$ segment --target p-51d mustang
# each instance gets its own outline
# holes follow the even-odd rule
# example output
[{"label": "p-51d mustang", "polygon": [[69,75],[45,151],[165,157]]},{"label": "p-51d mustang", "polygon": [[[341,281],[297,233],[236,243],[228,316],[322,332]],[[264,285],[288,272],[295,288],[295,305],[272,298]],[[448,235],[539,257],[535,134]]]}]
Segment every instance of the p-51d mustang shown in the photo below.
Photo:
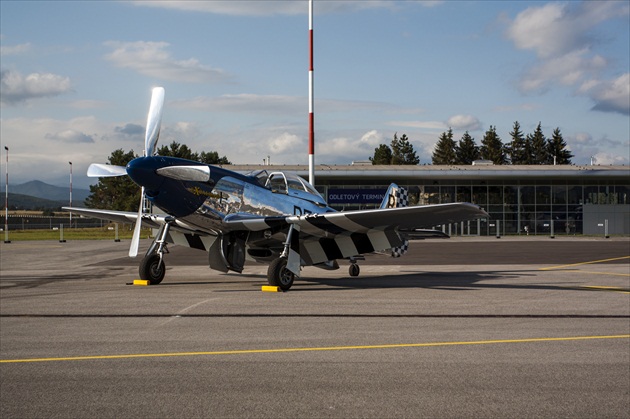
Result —
[{"label": "p-51d mustang", "polygon": [[[207,251],[210,268],[223,272],[243,270],[246,260],[269,263],[267,278],[269,284],[288,291],[303,266],[314,266],[326,269],[338,269],[337,259],[350,260],[349,275],[359,276],[357,260],[362,254],[388,250],[395,258],[406,251],[407,239],[422,233],[421,229],[437,225],[488,217],[487,213],[474,204],[462,203],[406,207],[406,192],[392,183],[379,209],[342,212],[330,208],[314,187],[297,175],[278,171],[270,173],[264,170],[245,175],[222,168],[188,160],[156,155],[165,90],[158,86],[153,91],[147,123],[144,156],[132,160],[126,167],[98,164],[91,165],[87,172],[90,177],[128,176],[143,189],[138,213],[80,208],[63,208],[76,214],[118,222],[136,222],[128,256],[137,257],[141,225],[160,229],[140,264],[140,278],[159,284],[165,276],[165,255],[169,243]],[[143,214],[144,196],[167,214]]]}]

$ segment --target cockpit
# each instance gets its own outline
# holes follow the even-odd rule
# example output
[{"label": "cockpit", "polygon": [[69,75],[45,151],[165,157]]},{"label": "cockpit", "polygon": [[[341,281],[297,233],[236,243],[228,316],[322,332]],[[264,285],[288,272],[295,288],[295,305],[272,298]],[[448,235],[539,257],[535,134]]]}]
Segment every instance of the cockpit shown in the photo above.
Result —
[{"label": "cockpit", "polygon": [[312,185],[296,174],[291,172],[273,172],[269,174],[265,169],[247,174],[251,177],[255,178],[259,184],[271,190],[272,192],[290,195],[310,201],[322,206],[327,206],[326,202]]}]

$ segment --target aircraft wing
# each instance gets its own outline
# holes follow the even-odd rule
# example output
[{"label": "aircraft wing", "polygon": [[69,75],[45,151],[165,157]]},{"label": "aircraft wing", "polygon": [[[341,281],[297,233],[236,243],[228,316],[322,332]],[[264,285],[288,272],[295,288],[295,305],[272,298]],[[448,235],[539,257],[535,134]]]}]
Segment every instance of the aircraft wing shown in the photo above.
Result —
[{"label": "aircraft wing", "polygon": [[[136,222],[138,215],[136,212],[131,212],[108,210],[83,208],[69,207],[63,207],[62,209],[70,212],[88,217],[100,219],[114,222],[132,224]],[[166,223],[165,218],[168,216],[161,214],[144,214],[142,217],[142,223],[144,227],[155,228],[159,228]],[[178,223],[172,227],[186,232],[195,232],[195,228],[190,228],[178,221]]]},{"label": "aircraft wing", "polygon": [[226,217],[224,224],[227,230],[272,231],[287,230],[292,223],[299,234],[299,255],[307,265],[320,263],[398,247],[404,245],[399,233],[443,224],[452,223],[488,217],[487,213],[476,205],[467,203],[446,204],[369,210],[312,214],[301,216],[285,216],[261,217],[245,214],[236,214]]},{"label": "aircraft wing", "polygon": [[468,203],[452,203],[446,204],[381,209],[323,213],[300,216],[279,216],[263,217],[247,214],[236,214],[226,217],[224,221],[227,230],[241,230],[260,231],[294,224],[300,227],[301,232],[317,237],[329,237],[344,233],[365,233],[371,230],[390,230],[411,231],[446,224],[489,217],[487,213],[476,205]]}]

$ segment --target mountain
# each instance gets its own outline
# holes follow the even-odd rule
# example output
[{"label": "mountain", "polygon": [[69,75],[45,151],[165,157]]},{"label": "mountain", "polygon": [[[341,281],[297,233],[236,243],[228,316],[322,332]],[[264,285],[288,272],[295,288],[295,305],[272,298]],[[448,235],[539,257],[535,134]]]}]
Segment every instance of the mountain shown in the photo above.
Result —
[{"label": "mountain", "polygon": [[[52,185],[36,180],[18,185],[9,185],[9,194],[16,194],[25,195],[37,198],[54,201],[64,201],[66,206],[69,202],[69,187],[60,187]],[[73,205],[82,205],[83,202],[90,194],[89,190],[77,188],[73,188]],[[4,186],[2,189],[2,194],[4,194]]]},{"label": "mountain", "polygon": [[[67,206],[70,200],[58,201],[49,200],[20,194],[8,193],[9,210],[54,210],[63,206]],[[4,196],[2,199],[2,206],[4,209]]]}]

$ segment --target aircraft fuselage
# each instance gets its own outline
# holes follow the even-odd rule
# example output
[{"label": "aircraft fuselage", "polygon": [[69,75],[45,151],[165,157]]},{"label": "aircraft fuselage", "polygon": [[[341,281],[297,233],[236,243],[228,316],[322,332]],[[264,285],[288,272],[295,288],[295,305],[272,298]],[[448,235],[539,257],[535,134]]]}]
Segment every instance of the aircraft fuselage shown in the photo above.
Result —
[{"label": "aircraft fuselage", "polygon": [[[268,177],[247,176],[219,167],[172,157],[153,156],[134,159],[127,167],[128,174],[136,183],[145,188],[147,198],[164,211],[189,225],[195,226],[206,232],[218,232],[222,230],[222,221],[233,214],[245,213],[256,216],[301,215],[336,211],[326,205],[321,196],[312,194],[300,189],[299,184],[293,176],[279,172],[274,172]],[[209,167],[209,177],[208,181],[196,181],[173,179],[156,173],[160,168],[192,165]],[[274,185],[269,184],[268,179],[280,180]],[[297,183],[297,187],[292,187],[291,182]]]}]

